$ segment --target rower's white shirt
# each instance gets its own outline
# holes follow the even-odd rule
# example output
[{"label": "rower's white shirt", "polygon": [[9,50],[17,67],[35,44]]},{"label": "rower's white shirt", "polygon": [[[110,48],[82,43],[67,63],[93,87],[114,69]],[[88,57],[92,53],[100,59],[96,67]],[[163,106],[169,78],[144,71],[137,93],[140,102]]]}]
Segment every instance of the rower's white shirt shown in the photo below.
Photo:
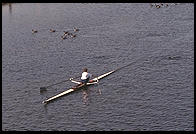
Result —
[{"label": "rower's white shirt", "polygon": [[85,80],[91,77],[92,75],[91,74],[87,72],[83,72],[82,75],[81,79],[84,80]]}]

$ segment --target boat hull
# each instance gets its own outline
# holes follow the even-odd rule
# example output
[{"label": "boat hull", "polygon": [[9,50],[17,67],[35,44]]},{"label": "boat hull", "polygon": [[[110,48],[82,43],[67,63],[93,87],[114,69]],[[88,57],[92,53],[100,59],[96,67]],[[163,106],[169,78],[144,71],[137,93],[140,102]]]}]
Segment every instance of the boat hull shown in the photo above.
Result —
[{"label": "boat hull", "polygon": [[[76,90],[78,90],[87,85],[90,85],[98,83],[99,82],[91,82],[93,83],[88,83],[85,85],[86,84],[78,85],[75,87],[69,89],[61,93],[47,99],[42,102],[43,103],[47,103],[60,97],[70,93]],[[113,73],[114,72],[116,71],[114,70],[109,72],[99,76],[93,79],[92,80],[96,81],[101,79]],[[73,82],[77,84],[79,84],[81,83],[73,80],[70,80]]]}]

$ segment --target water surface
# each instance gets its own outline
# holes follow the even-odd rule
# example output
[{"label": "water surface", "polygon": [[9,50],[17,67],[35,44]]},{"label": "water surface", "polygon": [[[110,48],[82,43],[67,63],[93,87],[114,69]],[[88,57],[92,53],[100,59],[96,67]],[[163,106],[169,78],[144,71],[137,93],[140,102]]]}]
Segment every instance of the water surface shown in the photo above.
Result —
[{"label": "water surface", "polygon": [[[20,130],[45,131],[62,130],[67,131],[109,130],[138,131],[148,130],[152,131],[157,130],[194,130],[194,64],[194,5],[190,3],[176,4],[171,3],[158,9],[155,7],[151,7],[149,3],[141,4],[134,3],[80,4],[67,3],[69,4],[32,3],[26,4],[21,3],[2,6],[2,130]],[[47,92],[40,93],[39,87],[45,86],[65,80],[81,74],[82,68],[87,67],[91,73],[97,76],[130,63],[135,61],[135,63],[101,80],[98,85],[88,87],[86,90],[81,90],[60,98],[46,105],[40,103],[45,99],[63,91],[73,86],[73,83],[68,82],[48,88]],[[75,34],[77,38],[69,38],[65,40],[61,40],[61,36],[66,29]],[[38,33],[32,34],[31,29],[38,29]],[[54,33],[49,32],[50,27],[58,31]],[[73,27],[80,28],[78,32],[74,33]]]}]

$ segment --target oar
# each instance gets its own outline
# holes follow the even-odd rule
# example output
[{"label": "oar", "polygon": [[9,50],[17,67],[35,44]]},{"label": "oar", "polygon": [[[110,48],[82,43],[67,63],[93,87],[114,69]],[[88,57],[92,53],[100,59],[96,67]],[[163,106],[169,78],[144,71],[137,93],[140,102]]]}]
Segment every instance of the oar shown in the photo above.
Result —
[{"label": "oar", "polygon": [[[45,90],[50,87],[64,82],[69,81],[71,80],[69,79],[62,81],[48,86],[44,87],[40,87],[40,91],[43,90]],[[77,77],[72,78],[75,79],[81,76],[77,76]]]},{"label": "oar", "polygon": [[135,63],[136,62],[138,62],[136,61],[134,62],[133,62],[124,66],[120,67],[113,71],[115,72],[121,69],[131,65]]}]

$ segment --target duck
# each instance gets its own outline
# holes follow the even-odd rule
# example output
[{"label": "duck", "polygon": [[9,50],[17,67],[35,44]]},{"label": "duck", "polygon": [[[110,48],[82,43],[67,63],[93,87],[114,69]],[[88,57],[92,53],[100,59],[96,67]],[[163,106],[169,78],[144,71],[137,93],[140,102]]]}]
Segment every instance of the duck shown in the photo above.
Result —
[{"label": "duck", "polygon": [[77,36],[76,35],[71,34],[72,39],[73,38]]},{"label": "duck", "polygon": [[51,29],[50,28],[50,32],[55,32],[57,30]]},{"label": "duck", "polygon": [[71,34],[67,31],[64,31],[64,35],[66,36]]},{"label": "duck", "polygon": [[32,33],[37,33],[39,31],[32,29]]},{"label": "duck", "polygon": [[68,34],[68,31],[64,31],[64,34]]},{"label": "duck", "polygon": [[161,6],[160,5],[156,5],[156,8],[160,8]]},{"label": "duck", "polygon": [[63,40],[68,38],[65,36],[61,36],[61,37]]},{"label": "duck", "polygon": [[80,30],[76,28],[73,28],[74,32],[76,32]]}]

